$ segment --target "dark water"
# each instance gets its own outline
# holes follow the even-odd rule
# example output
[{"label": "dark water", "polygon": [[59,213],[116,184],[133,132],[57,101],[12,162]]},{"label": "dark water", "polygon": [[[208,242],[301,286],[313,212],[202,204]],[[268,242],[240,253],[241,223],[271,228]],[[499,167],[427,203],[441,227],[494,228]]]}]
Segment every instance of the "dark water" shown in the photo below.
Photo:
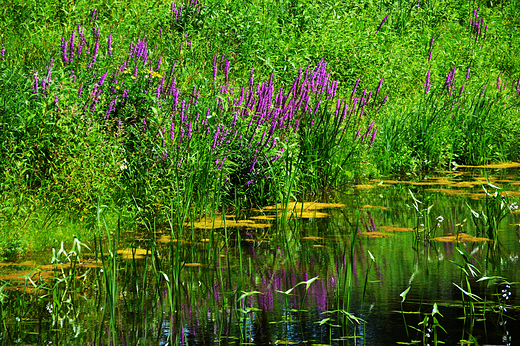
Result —
[{"label": "dark water", "polygon": [[[520,345],[519,270],[519,234],[520,214],[515,204],[519,195],[518,173],[513,169],[460,169],[456,172],[440,173],[411,182],[379,180],[328,194],[320,200],[344,204],[335,208],[320,207],[318,211],[329,215],[322,218],[300,218],[302,207],[298,205],[285,227],[268,218],[274,213],[267,208],[250,214],[268,219],[253,218],[256,223],[274,223],[271,228],[232,227],[233,217],[228,217],[229,228],[194,230],[191,241],[170,243],[167,236],[157,234],[157,254],[117,261],[115,309],[109,310],[107,282],[100,267],[93,267],[81,285],[25,295],[8,295],[1,311],[5,324],[1,340],[8,344],[117,344],[125,345],[150,344],[216,345],[221,344],[310,344],[356,345],[435,344],[435,339],[448,345],[461,344]],[[508,212],[499,225],[496,242],[473,238],[490,236],[485,231],[480,234],[475,224],[484,217],[492,218],[491,200],[501,202]],[[153,251],[149,240],[135,241],[135,235],[126,235],[127,239],[121,243]],[[497,200],[488,181],[494,186],[501,187]],[[408,289],[404,302],[400,294]],[[439,313],[431,316],[435,304]],[[459,241],[440,237],[450,235]],[[494,280],[481,280],[495,276]]]}]

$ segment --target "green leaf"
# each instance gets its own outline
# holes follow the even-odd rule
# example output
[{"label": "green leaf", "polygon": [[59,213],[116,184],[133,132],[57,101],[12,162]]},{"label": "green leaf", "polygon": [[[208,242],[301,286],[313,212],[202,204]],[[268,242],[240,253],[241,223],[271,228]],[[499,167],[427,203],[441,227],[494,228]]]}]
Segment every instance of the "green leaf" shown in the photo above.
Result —
[{"label": "green leaf", "polygon": [[245,298],[255,294],[262,294],[261,292],[257,291],[246,292],[242,291],[243,294],[237,299],[237,302],[243,300]]},{"label": "green leaf", "polygon": [[483,299],[478,296],[465,290],[456,284],[454,282],[453,285],[454,285],[466,295],[477,301],[480,300],[482,300]]},{"label": "green leaf", "polygon": [[407,295],[411,288],[411,286],[409,286],[406,290],[400,293],[401,298],[402,296],[402,302],[400,303],[404,303],[405,299],[406,299],[406,295]]},{"label": "green leaf", "polygon": [[441,316],[442,317],[444,317],[440,312],[438,308],[438,307],[437,303],[434,303],[432,311],[432,316],[435,316],[437,314]]}]

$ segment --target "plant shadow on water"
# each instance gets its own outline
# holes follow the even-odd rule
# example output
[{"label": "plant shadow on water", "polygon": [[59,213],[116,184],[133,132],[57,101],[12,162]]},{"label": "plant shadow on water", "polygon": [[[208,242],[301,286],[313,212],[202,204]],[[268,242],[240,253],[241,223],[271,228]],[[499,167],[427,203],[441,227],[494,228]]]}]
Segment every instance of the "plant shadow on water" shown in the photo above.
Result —
[{"label": "plant shadow on water", "polygon": [[[358,344],[362,345],[429,344],[515,344],[520,338],[516,325],[520,317],[518,257],[518,227],[520,216],[514,203],[516,171],[495,171],[482,178],[475,169],[465,168],[416,181],[393,180],[373,182],[372,188],[353,188],[329,197],[342,203],[293,203],[243,212],[249,220],[237,220],[234,215],[218,215],[183,224],[172,222],[168,228],[147,225],[142,234],[103,228],[103,214],[98,212],[98,228],[108,233],[88,247],[75,237],[70,249],[63,245],[52,253],[51,263],[1,263],[0,292],[2,322],[0,336],[3,344],[193,344]],[[501,181],[513,181],[507,188],[499,188]],[[278,222],[282,217],[286,219],[284,226]]]}]

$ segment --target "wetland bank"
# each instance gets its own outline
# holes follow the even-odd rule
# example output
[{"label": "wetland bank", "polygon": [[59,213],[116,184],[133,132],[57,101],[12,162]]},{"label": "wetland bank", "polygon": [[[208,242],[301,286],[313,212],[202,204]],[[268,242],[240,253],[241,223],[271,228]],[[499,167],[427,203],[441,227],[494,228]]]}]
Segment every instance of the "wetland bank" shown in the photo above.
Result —
[{"label": "wetland bank", "polygon": [[517,2],[411,1],[370,2],[254,1],[248,3],[194,0],[169,3],[83,1],[9,2],[0,14],[0,194],[0,339],[3,344],[369,344],[514,344],[518,337],[518,270],[519,229],[518,196],[520,61],[516,58],[520,24]]}]

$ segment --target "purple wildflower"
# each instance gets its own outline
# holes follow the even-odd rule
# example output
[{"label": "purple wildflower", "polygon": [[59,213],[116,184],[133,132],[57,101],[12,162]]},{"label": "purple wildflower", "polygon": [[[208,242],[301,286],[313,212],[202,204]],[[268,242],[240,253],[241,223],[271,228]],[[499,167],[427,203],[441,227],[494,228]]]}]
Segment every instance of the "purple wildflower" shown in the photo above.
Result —
[{"label": "purple wildflower", "polygon": [[358,85],[360,80],[360,78],[358,78],[355,83],[354,87],[351,94],[350,100],[352,101],[353,96],[354,96]]},{"label": "purple wildflower", "polygon": [[97,20],[98,15],[97,12],[96,8],[94,8],[91,15],[90,23],[95,22],[93,21]]},{"label": "purple wildflower", "polygon": [[380,78],[382,79],[380,80],[378,86],[376,90],[375,98],[377,98],[378,95],[380,91],[380,89],[382,85],[384,78]]},{"label": "purple wildflower", "polygon": [[173,143],[175,136],[175,131],[174,133],[175,126],[174,122],[172,122],[170,128],[170,139]]},{"label": "purple wildflower", "polygon": [[429,69],[426,76],[425,87],[425,94],[429,92],[431,86],[430,81],[430,69]]},{"label": "purple wildflower", "polygon": [[37,70],[34,74],[34,78],[33,89],[32,87],[33,94],[39,93],[38,92],[39,85],[38,80],[38,73]]},{"label": "purple wildflower", "polygon": [[1,46],[0,55],[0,59],[3,61],[5,61],[5,47],[3,43]]},{"label": "purple wildflower", "polygon": [[110,33],[107,40],[107,48],[108,54],[111,58],[112,56],[112,37],[111,33]]},{"label": "purple wildflower", "polygon": [[69,43],[69,47],[70,55],[69,62],[72,62],[74,57],[74,47],[75,35],[75,31],[74,29],[71,35]]},{"label": "purple wildflower", "polygon": [[100,87],[102,86],[105,80],[107,73],[106,71],[102,76],[98,83]]},{"label": "purple wildflower", "polygon": [[228,80],[229,68],[230,61],[226,59],[225,65],[224,66],[224,70],[226,82]]},{"label": "purple wildflower", "polygon": [[83,82],[78,89],[78,98],[81,98],[82,93],[83,89]]},{"label": "purple wildflower", "polygon": [[214,54],[213,69],[213,79],[214,83],[216,81],[217,69],[217,53]]},{"label": "purple wildflower", "polygon": [[370,146],[372,145],[374,141],[376,136],[377,130],[378,129],[374,128],[370,142]]},{"label": "purple wildflower", "polygon": [[386,15],[381,22],[376,32],[376,35],[382,27],[384,23],[387,19],[388,17],[388,15]]},{"label": "purple wildflower", "polygon": [[66,66],[68,62],[67,47],[67,42],[66,42],[64,37],[63,36],[61,40],[61,44],[62,60],[64,65]]}]

